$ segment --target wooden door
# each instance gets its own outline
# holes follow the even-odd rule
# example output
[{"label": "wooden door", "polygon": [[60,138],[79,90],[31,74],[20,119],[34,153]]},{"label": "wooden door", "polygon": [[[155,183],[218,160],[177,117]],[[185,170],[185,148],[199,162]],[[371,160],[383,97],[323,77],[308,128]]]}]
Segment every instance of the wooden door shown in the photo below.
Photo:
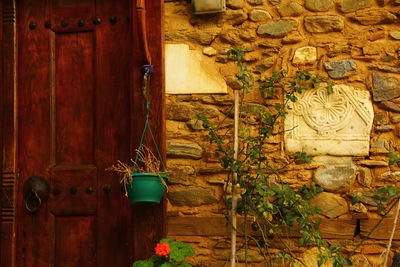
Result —
[{"label": "wooden door", "polygon": [[[155,241],[163,235],[163,205],[147,208],[133,208],[123,194],[118,176],[105,170],[118,160],[128,161],[137,142],[143,126],[144,101],[141,95],[141,82],[139,70],[142,60],[142,52],[137,49],[139,35],[135,30],[137,22],[131,11],[135,6],[135,2],[130,0],[22,0],[17,2],[18,53],[18,80],[17,101],[18,126],[17,133],[17,152],[18,184],[16,192],[16,266],[27,267],[129,266],[134,259],[148,256]],[[48,200],[43,200],[37,212],[27,211],[26,204],[31,209],[39,203],[38,197],[31,193],[23,194],[24,183],[32,176],[40,176],[50,184],[50,194]],[[161,129],[158,140],[163,135],[162,119],[162,105],[161,66],[154,80],[152,99],[158,110],[153,110],[152,115],[159,123],[153,127]],[[161,28],[154,25],[148,41],[154,46],[156,64],[161,64],[161,39],[157,34]],[[160,12],[160,1],[148,1],[149,14]],[[151,18],[152,23],[161,24],[161,16]]]}]

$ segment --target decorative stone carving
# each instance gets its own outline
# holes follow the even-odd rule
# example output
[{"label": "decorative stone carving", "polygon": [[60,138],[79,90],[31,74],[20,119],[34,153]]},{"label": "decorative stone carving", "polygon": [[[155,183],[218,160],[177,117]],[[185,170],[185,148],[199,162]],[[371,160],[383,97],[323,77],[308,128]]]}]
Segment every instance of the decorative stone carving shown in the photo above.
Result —
[{"label": "decorative stone carving", "polygon": [[285,140],[286,150],[290,152],[302,151],[312,155],[341,155],[364,156],[369,154],[369,145],[370,135],[373,119],[373,109],[369,91],[358,90],[345,85],[335,85],[333,94],[328,94],[327,89],[323,86],[315,89],[304,91],[301,95],[297,95],[298,101],[288,108],[288,114],[285,120]]}]

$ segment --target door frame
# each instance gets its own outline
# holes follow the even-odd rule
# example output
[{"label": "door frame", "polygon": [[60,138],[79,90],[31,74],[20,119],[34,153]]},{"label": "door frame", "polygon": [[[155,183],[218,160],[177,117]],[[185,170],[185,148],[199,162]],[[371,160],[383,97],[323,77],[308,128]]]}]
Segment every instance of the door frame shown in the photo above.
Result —
[{"label": "door frame", "polygon": [[[0,57],[2,61],[0,65],[0,160],[0,239],[0,267],[15,267],[15,258],[20,253],[15,251],[15,216],[16,212],[14,208],[18,198],[22,197],[15,194],[18,185],[17,146],[18,136],[17,105],[18,75],[17,71],[18,53],[17,28],[18,0],[2,0],[0,4]],[[151,78],[150,96],[152,104],[150,119],[150,123],[164,159],[166,155],[165,124],[164,43],[164,0],[145,0],[147,13],[146,22],[149,48],[155,70]],[[133,259],[144,259],[151,255],[155,243],[166,235],[166,201],[165,197],[161,205],[150,207],[142,207],[138,206],[132,207],[133,216],[134,238]],[[144,52],[140,50],[140,35],[136,30],[132,30],[134,43],[132,49],[132,72],[130,84],[131,92],[132,114],[145,114],[145,101],[142,94],[142,75],[139,68],[145,63]],[[131,125],[144,125],[145,116],[131,116]],[[132,154],[139,141],[138,137],[131,135]],[[131,0],[132,18],[135,13],[136,0]],[[137,29],[138,24],[137,20],[132,19],[132,29]]]}]

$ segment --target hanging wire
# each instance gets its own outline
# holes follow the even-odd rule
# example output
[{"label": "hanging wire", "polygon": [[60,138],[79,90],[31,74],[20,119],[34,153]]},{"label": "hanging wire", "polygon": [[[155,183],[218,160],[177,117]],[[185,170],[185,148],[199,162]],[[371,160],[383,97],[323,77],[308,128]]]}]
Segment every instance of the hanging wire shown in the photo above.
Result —
[{"label": "hanging wire", "polygon": [[[144,97],[146,100],[146,119],[144,127],[141,138],[139,144],[138,149],[139,151],[144,144],[145,144],[147,135],[147,131],[150,133],[151,139],[153,143],[160,161],[161,165],[164,171],[166,169],[162,156],[152,130],[149,122],[150,118],[150,110],[151,106],[150,97],[150,86],[151,74],[153,71],[153,66],[149,65],[145,65],[141,68],[143,75],[143,93]],[[139,156],[139,153],[136,153],[136,155],[134,163],[136,164],[138,160]]]}]

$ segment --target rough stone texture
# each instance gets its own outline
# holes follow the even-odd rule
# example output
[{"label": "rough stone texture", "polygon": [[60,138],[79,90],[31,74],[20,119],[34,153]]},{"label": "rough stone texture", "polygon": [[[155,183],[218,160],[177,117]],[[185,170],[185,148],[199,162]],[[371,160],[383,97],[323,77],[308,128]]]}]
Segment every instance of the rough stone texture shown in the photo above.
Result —
[{"label": "rough stone texture", "polygon": [[326,192],[322,192],[314,196],[310,202],[311,205],[320,209],[321,209],[323,215],[327,216],[329,218],[335,218],[340,216],[348,212],[349,210],[347,202],[345,199],[335,194]]},{"label": "rough stone texture", "polygon": [[203,122],[199,120],[195,119],[188,121],[186,124],[188,127],[192,132],[196,131],[200,131],[206,129],[203,126]]},{"label": "rough stone texture", "polygon": [[311,11],[321,12],[326,11],[330,9],[334,6],[334,4],[332,0],[305,0],[305,8]]},{"label": "rough stone texture", "polygon": [[351,17],[362,25],[367,25],[386,24],[395,23],[397,19],[396,15],[386,10],[382,9],[370,9],[372,10],[361,11],[357,11],[355,15]]},{"label": "rough stone texture", "polygon": [[[368,211],[368,209],[361,203],[357,203],[353,205],[350,205],[350,211],[354,211],[354,212],[366,214]],[[358,266],[357,264],[356,266]]]},{"label": "rough stone texture", "polygon": [[379,176],[379,180],[382,181],[393,182],[391,183],[400,181],[400,171],[387,171]]},{"label": "rough stone texture", "polygon": [[213,191],[210,189],[201,188],[197,187],[193,187],[177,188],[173,187],[169,189],[168,198],[171,203],[176,206],[187,206],[192,207],[211,204],[215,203],[218,201],[215,196]]},{"label": "rough stone texture", "polygon": [[353,264],[353,266],[362,267],[373,267],[365,256],[366,255],[358,254],[351,257],[350,258]]},{"label": "rough stone texture", "polygon": [[379,200],[376,199],[377,192],[374,190],[354,190],[349,193],[349,196],[355,198],[353,197],[357,197],[361,203],[363,203],[367,205],[376,206],[378,206]]},{"label": "rough stone texture", "polygon": [[348,190],[353,184],[355,180],[356,176],[356,171],[354,167],[344,166],[325,166],[318,168],[314,175],[314,179],[316,183],[326,190],[330,191],[339,192],[343,192]]},{"label": "rough stone texture", "polygon": [[192,166],[182,165],[171,165],[173,166],[168,166],[168,182],[169,184],[173,184],[192,185],[193,184],[196,177],[194,168]]},{"label": "rough stone texture", "polygon": [[384,167],[388,166],[388,162],[387,161],[373,160],[362,160],[358,161],[358,164],[363,165],[369,167]]},{"label": "rough stone texture", "polygon": [[317,51],[316,47],[308,46],[304,47],[303,47],[296,49],[292,62],[297,65],[306,64],[311,64],[316,62],[317,58]]},{"label": "rough stone texture", "polygon": [[372,78],[373,86],[372,90],[373,94],[373,100],[375,101],[379,101],[390,100],[400,96],[400,81],[397,79],[393,77],[386,77],[382,76],[377,73],[372,73]]},{"label": "rough stone texture", "polygon": [[386,154],[393,150],[389,140],[384,139],[374,138],[371,141],[371,145],[370,152],[374,154]]},{"label": "rough stone texture", "polygon": [[379,70],[385,72],[391,73],[395,73],[399,74],[400,72],[400,68],[396,67],[394,67],[386,65],[376,64],[372,64],[374,65],[370,65],[369,68],[372,69]]},{"label": "rough stone texture", "polygon": [[302,41],[305,38],[297,31],[292,31],[286,36],[281,40],[282,44],[294,44]]},{"label": "rough stone texture", "polygon": [[330,15],[332,16],[309,16],[305,17],[304,24],[307,31],[313,33],[318,33],[335,32],[342,31],[344,27],[344,22],[343,18],[336,16]]},{"label": "rough stone texture", "polygon": [[347,13],[356,11],[360,9],[371,7],[372,1],[373,0],[343,0],[343,1],[339,3],[339,7],[342,12]]},{"label": "rough stone texture", "polygon": [[386,110],[397,113],[400,113],[400,107],[399,105],[394,103],[390,101],[383,101],[378,104],[379,108],[384,109],[382,110]]},{"label": "rough stone texture", "polygon": [[202,102],[206,104],[211,104],[221,106],[228,106],[233,104],[233,100],[232,96],[228,95],[208,95],[201,98],[201,102]]},{"label": "rough stone texture", "polygon": [[191,105],[184,104],[170,103],[166,105],[166,115],[167,119],[179,121],[187,121],[193,118],[195,114],[192,109]]},{"label": "rough stone texture", "polygon": [[265,10],[261,9],[253,9],[249,14],[249,19],[254,22],[261,22],[272,18],[269,12]]},{"label": "rough stone texture", "polygon": [[230,76],[229,76],[226,81],[227,85],[231,88],[235,90],[240,90],[242,88],[242,84],[240,82],[236,77]]},{"label": "rough stone texture", "polygon": [[359,167],[356,174],[357,174],[357,181],[362,185],[368,187],[370,187],[372,183],[373,179],[371,172],[372,171],[368,168],[363,167]]},{"label": "rough stone texture", "polygon": [[399,123],[400,121],[400,116],[398,115],[393,116],[391,118],[391,122],[394,123]]},{"label": "rough stone texture", "polygon": [[[318,249],[319,248],[313,247],[315,248],[309,248],[304,252],[302,262],[305,265],[303,266],[312,267],[331,267],[332,265],[330,262],[330,261],[319,266],[317,263],[319,258],[318,255],[320,253]],[[278,267],[282,267],[284,266],[280,266]]]},{"label": "rough stone texture", "polygon": [[243,115],[246,115],[257,114],[261,111],[264,112],[268,111],[266,107],[264,105],[252,103],[245,103],[241,105],[241,109],[240,110]]},{"label": "rough stone texture", "polygon": [[400,40],[400,32],[398,31],[393,31],[389,33],[390,37],[391,37],[396,40]]},{"label": "rough stone texture", "polygon": [[239,36],[239,31],[235,29],[228,29],[221,32],[220,37],[223,42],[236,46],[243,42]]},{"label": "rough stone texture", "polygon": [[202,45],[210,45],[211,43],[216,37],[219,33],[220,31],[219,27],[214,29],[209,29],[202,31],[186,31],[170,33],[166,33],[166,40],[169,41],[192,41],[198,43]]},{"label": "rough stone texture", "polygon": [[292,2],[294,1],[290,2],[286,5],[278,7],[278,11],[281,17],[287,17],[289,16],[296,17],[300,16],[303,12],[303,7],[299,4],[296,2]]},{"label": "rough stone texture", "polygon": [[330,77],[330,78],[335,79],[342,79],[346,77],[351,73],[356,71],[357,67],[355,61],[350,59],[350,60],[335,61],[329,62],[325,62],[324,65],[325,69]]},{"label": "rough stone texture", "polygon": [[389,117],[387,113],[388,112],[376,112],[374,118],[374,124],[379,125],[384,125],[389,123]]},{"label": "rough stone texture", "polygon": [[368,91],[360,90],[356,90],[351,87],[343,85],[336,85],[332,94],[328,94],[326,88],[322,86],[308,91],[298,96],[299,101],[291,105],[284,123],[285,129],[285,143],[287,151],[292,152],[302,151],[312,155],[322,155],[326,154],[333,155],[369,155],[369,141],[373,118],[373,108]]},{"label": "rough stone texture", "polygon": [[[250,249],[246,252],[248,253],[247,257],[247,261],[251,263],[260,262],[264,261],[263,260],[263,258],[257,250]],[[230,254],[229,251],[217,251],[215,252],[213,257],[216,259],[227,261],[225,260],[229,259]],[[237,251],[237,260],[240,262],[244,262],[245,260],[245,253],[244,249],[241,249]]]},{"label": "rough stone texture", "polygon": [[[373,72],[382,77],[400,80],[400,40],[398,22],[400,0],[332,0],[336,5],[325,11],[318,11],[330,6],[330,1],[304,0],[229,0],[227,13],[196,16],[191,12],[190,1],[177,0],[165,3],[165,37],[172,43],[183,43],[209,61],[211,66],[216,67],[218,75],[231,87],[240,87],[233,77],[238,69],[233,60],[224,53],[235,44],[245,50],[249,69],[258,76],[269,77],[272,72],[285,69],[292,75],[297,69],[309,70],[318,75],[341,79],[338,84],[353,86],[362,90],[354,90],[347,99],[347,92],[340,93],[336,99],[339,104],[339,109],[327,100],[318,112],[310,112],[315,115],[307,122],[303,119],[292,125],[293,132],[300,130],[295,136],[296,140],[309,146],[300,146],[292,151],[313,152],[327,157],[324,161],[314,155],[314,163],[290,165],[288,171],[282,176],[284,181],[296,187],[311,183],[316,171],[330,166],[355,169],[356,180],[346,193],[361,189],[375,191],[377,187],[400,183],[400,172],[397,166],[389,166],[385,151],[397,151],[400,147],[400,96],[396,93],[386,100],[372,102],[375,115],[374,128],[372,132],[367,127],[372,119],[371,113],[362,111],[372,103],[360,99],[367,92],[375,90],[372,76]],[[207,148],[210,139],[200,123],[196,123],[195,114],[179,120],[167,119],[167,142],[198,144],[203,148],[202,158],[198,160],[168,157],[168,166],[185,166],[196,170],[195,174],[191,171],[178,177],[178,184],[169,186],[175,190],[184,191],[185,187],[208,190],[205,194],[219,200],[200,207],[168,205],[168,216],[212,216],[223,212],[223,200],[219,199],[227,174],[221,167],[212,150]],[[216,108],[222,113],[228,113],[233,102],[233,90],[229,87],[226,94],[214,94],[186,91],[185,95],[167,95],[166,103],[187,104],[191,110],[195,107]],[[216,248],[217,244],[223,243],[226,237],[196,236],[194,228],[194,237],[196,241],[192,242],[192,236],[177,236],[195,245],[197,254],[192,265],[216,267],[223,266],[225,260],[213,258],[216,254],[228,256],[229,245]],[[250,109],[269,111],[273,110],[273,105],[281,102],[281,93],[263,100],[255,87],[250,94],[246,94],[244,110],[249,111],[242,116],[243,128],[257,123]],[[272,139],[268,139],[265,148],[270,154],[271,162],[283,164],[290,155],[284,152],[287,133],[280,122]],[[354,266],[374,267],[383,248],[383,241],[369,240],[357,254],[365,253],[370,263],[363,258],[352,258]],[[376,218],[376,209],[362,202],[351,206],[351,212],[337,217],[340,226],[340,220]],[[276,22],[283,19],[293,21],[292,30],[279,36],[257,34],[257,29],[260,25]],[[297,49],[306,46],[317,47],[317,60],[312,66],[295,66],[292,59]],[[288,244],[299,259],[305,258],[306,267],[316,267],[318,250],[307,247],[300,247],[294,239]],[[351,125],[337,125],[340,130],[332,130],[330,123],[324,129],[323,118],[339,118],[346,120],[348,107],[352,110]],[[344,252],[352,249],[352,243],[333,238],[328,241],[333,247],[345,243]],[[222,132],[228,131],[227,140],[231,138],[230,129],[234,120],[228,117],[223,123]],[[297,114],[301,113],[303,108],[314,111],[316,106],[311,106],[300,99]],[[317,114],[324,114],[323,109],[333,109],[332,114],[339,114],[332,117]],[[362,141],[363,145],[363,155],[353,153]],[[210,120],[217,124],[223,118],[222,114]],[[350,59],[357,64],[356,69],[348,68],[349,63]],[[265,266],[265,262],[254,262],[248,266]],[[180,58],[174,55],[173,60],[182,66]],[[271,266],[284,267],[282,263],[274,262]],[[309,17],[317,17],[316,22],[309,23]],[[189,77],[189,85],[198,83]],[[349,207],[352,197],[345,197]],[[375,253],[377,244],[381,246],[379,253]],[[304,132],[303,125],[312,128]],[[171,77],[179,79],[176,74],[176,69]],[[329,67],[333,70],[324,69],[324,62]],[[315,129],[315,121],[321,122]],[[224,36],[228,29],[233,31]],[[343,151],[348,155],[344,160]],[[243,244],[240,236],[239,247]],[[356,144],[346,144],[350,140]],[[328,158],[327,154],[337,155]],[[360,23],[374,25],[365,26]],[[202,87],[209,86],[206,82]]]},{"label": "rough stone texture", "polygon": [[248,3],[252,5],[263,5],[264,1],[265,0],[247,0]]},{"label": "rough stone texture", "polygon": [[244,6],[244,0],[227,0],[226,3],[226,4],[229,8],[236,9],[242,9]]},{"label": "rough stone texture", "polygon": [[213,166],[215,167],[208,167],[200,168],[199,170],[199,174],[204,175],[210,175],[224,173],[228,172],[223,168],[218,166],[217,166]]},{"label": "rough stone texture", "polygon": [[208,56],[214,56],[218,53],[217,52],[213,47],[206,47],[202,50],[203,54],[204,54]]},{"label": "rough stone texture", "polygon": [[293,30],[294,24],[295,23],[291,20],[282,20],[278,21],[265,24],[259,26],[257,30],[257,34],[262,35],[266,35],[272,37],[283,37]]},{"label": "rough stone texture", "polygon": [[269,3],[274,6],[281,4],[281,0],[269,0]]},{"label": "rough stone texture", "polygon": [[217,117],[221,114],[217,108],[213,107],[198,106],[194,106],[193,108],[193,112],[197,115],[198,115],[209,118],[213,118]]},{"label": "rough stone texture", "polygon": [[378,125],[375,127],[375,131],[378,132],[387,132],[391,131],[395,129],[394,125]]},{"label": "rough stone texture", "polygon": [[177,158],[179,158],[200,159],[202,156],[203,150],[199,145],[191,143],[187,143],[169,142],[167,146],[167,156]]},{"label": "rough stone texture", "polygon": [[227,10],[225,14],[224,15],[224,21],[229,24],[234,25],[239,25],[246,21],[248,17],[247,13],[246,13],[242,10]]},{"label": "rough stone texture", "polygon": [[274,65],[274,61],[271,60],[271,59],[267,59],[265,60],[260,64],[256,65],[255,70],[258,73],[262,73],[269,69]]}]

